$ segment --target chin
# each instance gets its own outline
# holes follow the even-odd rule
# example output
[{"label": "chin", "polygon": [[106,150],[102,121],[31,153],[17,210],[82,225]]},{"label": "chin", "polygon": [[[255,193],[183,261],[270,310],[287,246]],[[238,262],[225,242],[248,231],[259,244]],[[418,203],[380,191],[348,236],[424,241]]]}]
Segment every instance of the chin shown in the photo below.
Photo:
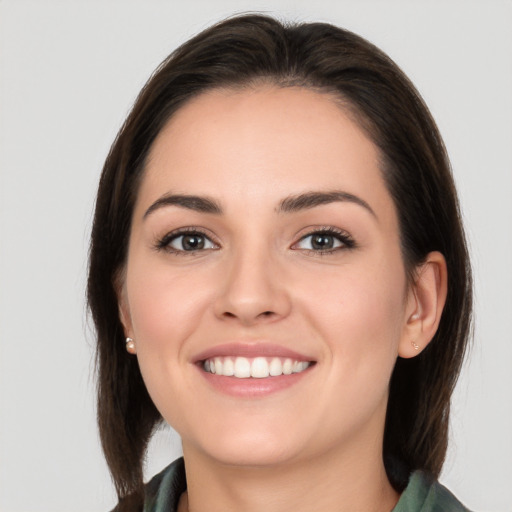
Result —
[{"label": "chin", "polygon": [[[201,435],[196,446],[208,457],[222,464],[234,466],[255,466],[260,467],[284,464],[300,456],[302,443],[299,439],[290,438],[289,432],[283,435],[281,431],[277,433],[275,428],[271,430],[257,427],[247,428],[237,425],[236,429],[225,426],[217,435],[211,431],[207,437]],[[187,441],[183,440],[184,452],[186,452]]]},{"label": "chin", "polygon": [[266,467],[283,465],[295,459],[292,454],[278,446],[266,446],[262,449],[261,445],[254,447],[240,446],[231,446],[223,447],[217,446],[209,451],[208,455],[219,463],[230,466],[243,467]]}]

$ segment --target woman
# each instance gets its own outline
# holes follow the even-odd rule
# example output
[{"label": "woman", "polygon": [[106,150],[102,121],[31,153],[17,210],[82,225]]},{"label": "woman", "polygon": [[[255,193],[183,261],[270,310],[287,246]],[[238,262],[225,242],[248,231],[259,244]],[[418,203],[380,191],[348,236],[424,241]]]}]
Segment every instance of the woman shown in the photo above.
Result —
[{"label": "woman", "polygon": [[[120,499],[118,510],[348,510],[466,510],[437,482],[446,451],[450,398],[460,369],[468,337],[471,309],[471,275],[457,198],[442,141],[428,110],[409,81],[388,57],[359,36],[325,24],[284,25],[268,17],[251,15],[232,18],[209,29],[184,44],[159,67],[139,96],[106,161],[99,188],[92,236],[88,297],[98,336],[99,388],[99,425],[103,447]],[[143,487],[142,462],[152,431],[165,419],[182,437],[184,456]]]}]

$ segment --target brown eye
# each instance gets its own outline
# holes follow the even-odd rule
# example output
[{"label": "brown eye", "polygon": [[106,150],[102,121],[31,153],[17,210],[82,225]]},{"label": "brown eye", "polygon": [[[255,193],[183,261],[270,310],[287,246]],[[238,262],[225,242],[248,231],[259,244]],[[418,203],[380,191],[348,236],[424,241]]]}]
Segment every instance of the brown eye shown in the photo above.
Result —
[{"label": "brown eye", "polygon": [[320,234],[316,234],[311,237],[311,245],[314,250],[321,250],[330,249],[334,248],[335,243],[335,239],[332,235]]},{"label": "brown eye", "polygon": [[184,251],[188,252],[199,251],[207,249],[214,249],[215,246],[211,240],[201,233],[189,233],[185,234],[179,234],[170,239],[167,243],[168,247],[176,251]]},{"label": "brown eye", "polygon": [[304,237],[296,244],[296,248],[304,250],[319,251],[329,251],[344,247],[347,243],[343,236],[326,232],[315,232]]},{"label": "brown eye", "polygon": [[203,249],[205,244],[204,237],[196,235],[185,235],[181,237],[181,244],[184,250],[189,251]]}]

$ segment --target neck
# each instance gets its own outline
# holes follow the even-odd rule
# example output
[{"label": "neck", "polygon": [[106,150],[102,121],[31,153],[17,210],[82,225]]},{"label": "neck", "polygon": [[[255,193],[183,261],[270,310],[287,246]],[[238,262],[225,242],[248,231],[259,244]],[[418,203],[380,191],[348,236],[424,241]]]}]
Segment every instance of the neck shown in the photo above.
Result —
[{"label": "neck", "polygon": [[361,511],[370,512],[390,512],[400,497],[389,483],[381,457],[381,444],[376,451],[373,446],[366,447],[365,453],[351,454],[327,453],[316,458],[262,467],[242,467],[223,464],[198,454],[184,446],[188,491],[180,503],[180,511],[197,512],[261,512],[309,512],[316,509],[325,512]]}]

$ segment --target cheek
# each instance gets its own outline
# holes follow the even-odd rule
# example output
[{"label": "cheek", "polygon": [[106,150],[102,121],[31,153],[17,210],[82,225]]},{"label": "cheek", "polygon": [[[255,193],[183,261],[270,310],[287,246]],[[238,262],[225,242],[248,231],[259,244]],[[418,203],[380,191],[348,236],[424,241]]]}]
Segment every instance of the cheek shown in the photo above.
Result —
[{"label": "cheek", "polygon": [[405,274],[401,266],[390,261],[355,267],[337,268],[321,279],[309,279],[304,288],[310,291],[302,297],[303,308],[309,318],[309,322],[322,334],[336,363],[342,365],[350,364],[350,368],[368,368],[369,372],[379,367],[379,363],[384,361],[394,364],[397,354],[404,318],[404,304]]},{"label": "cheek", "polygon": [[137,265],[136,259],[128,269],[127,278],[127,290],[134,333],[137,339],[138,352],[152,351],[157,358],[165,353],[173,354],[174,359],[178,355],[182,342],[193,332],[206,305],[211,301],[209,288],[201,274],[193,271],[186,272],[172,271],[164,265]]},{"label": "cheek", "polygon": [[147,389],[154,403],[164,418],[173,425],[179,425],[181,413],[186,405],[182,400],[187,396],[192,396],[194,392],[183,371],[187,366],[185,355],[186,342],[195,331],[204,313],[205,305],[211,302],[205,282],[193,272],[174,272],[164,265],[137,265],[135,257],[127,271],[126,284],[134,336],[136,340],[138,363]]}]

